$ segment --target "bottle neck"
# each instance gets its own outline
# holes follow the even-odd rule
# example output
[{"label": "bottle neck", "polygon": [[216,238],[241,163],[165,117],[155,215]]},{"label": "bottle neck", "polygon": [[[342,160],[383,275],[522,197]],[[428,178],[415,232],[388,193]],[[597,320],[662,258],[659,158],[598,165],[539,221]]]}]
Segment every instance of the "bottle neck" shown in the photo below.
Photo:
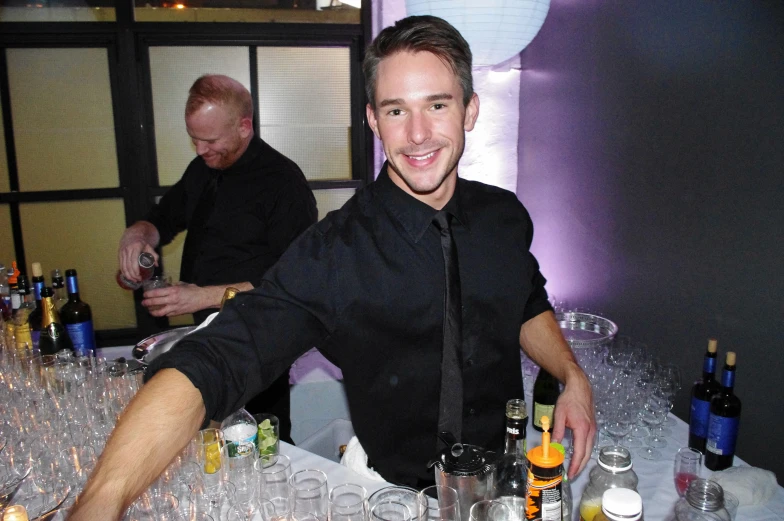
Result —
[{"label": "bottle neck", "polygon": [[45,297],[42,301],[42,327],[45,328],[52,323],[60,323],[59,316],[55,307],[53,301],[52,297]]},{"label": "bottle neck", "polygon": [[41,278],[41,280],[35,280],[33,285],[34,291],[34,297],[36,302],[38,306],[40,306],[41,298],[41,292],[44,286],[44,282]]},{"label": "bottle neck", "polygon": [[504,454],[514,454],[519,458],[525,458],[525,420],[521,420],[507,417],[504,450]]},{"label": "bottle neck", "polygon": [[69,302],[70,301],[78,302],[80,300],[79,293],[78,282],[76,276],[68,276],[66,282]]},{"label": "bottle neck", "polygon": [[735,374],[735,366],[725,366],[722,375],[721,385],[722,387],[722,391],[727,394],[732,394],[734,386]]},{"label": "bottle neck", "polygon": [[703,381],[708,382],[714,380],[716,368],[716,353],[710,353],[710,352],[705,355],[703,367]]}]

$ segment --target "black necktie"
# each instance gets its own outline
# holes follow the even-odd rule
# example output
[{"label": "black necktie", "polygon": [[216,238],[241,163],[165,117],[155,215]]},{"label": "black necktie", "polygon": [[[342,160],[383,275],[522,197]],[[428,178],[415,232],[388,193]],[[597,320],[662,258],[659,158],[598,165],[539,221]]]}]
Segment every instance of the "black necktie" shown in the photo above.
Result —
[{"label": "black necktie", "polygon": [[207,224],[213,212],[217,195],[221,174],[211,174],[201,194],[187,227],[188,231],[183,249],[180,279],[184,281],[194,283],[198,272],[198,258],[201,252]]},{"label": "black necktie", "polygon": [[434,217],[434,223],[440,231],[445,270],[445,284],[442,357],[441,370],[441,387],[439,405],[438,432],[446,431],[452,433],[457,441],[461,441],[462,429],[463,385],[461,361],[462,327],[462,307],[457,252],[450,227],[451,215],[440,210]]}]

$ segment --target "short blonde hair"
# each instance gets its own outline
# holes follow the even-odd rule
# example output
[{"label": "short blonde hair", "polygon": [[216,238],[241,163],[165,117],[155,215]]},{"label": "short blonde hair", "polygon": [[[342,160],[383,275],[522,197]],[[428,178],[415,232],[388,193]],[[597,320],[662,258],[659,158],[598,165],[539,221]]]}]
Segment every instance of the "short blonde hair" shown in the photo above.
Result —
[{"label": "short blonde hair", "polygon": [[190,116],[207,103],[215,103],[231,109],[238,118],[253,118],[253,103],[249,91],[238,81],[224,75],[203,75],[195,81],[189,91],[189,95],[186,103],[185,116]]}]

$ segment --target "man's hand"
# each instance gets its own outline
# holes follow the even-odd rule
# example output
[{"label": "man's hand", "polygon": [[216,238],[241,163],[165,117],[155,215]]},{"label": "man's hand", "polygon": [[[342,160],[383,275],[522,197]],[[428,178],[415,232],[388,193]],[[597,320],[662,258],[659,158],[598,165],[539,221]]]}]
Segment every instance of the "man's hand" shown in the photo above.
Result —
[{"label": "man's hand", "polygon": [[574,452],[568,473],[571,479],[581,472],[590,459],[596,430],[591,386],[586,375],[577,363],[571,350],[563,335],[552,311],[546,311],[530,319],[522,325],[520,335],[520,344],[523,349],[534,361],[564,384],[564,390],[556,404],[551,435],[554,441],[560,441],[563,437],[566,427],[572,429],[573,437],[572,441]]},{"label": "man's hand", "polygon": [[249,282],[243,282],[232,284],[202,287],[192,284],[182,282],[165,288],[152,289],[144,292],[143,306],[147,307],[151,315],[156,317],[171,316],[176,316],[191,313],[209,308],[219,308],[226,287],[233,287],[241,291],[248,291],[254,288]]},{"label": "man's hand", "polygon": [[182,315],[195,312],[210,307],[214,304],[209,288],[203,288],[193,284],[180,283],[175,285],[163,288],[152,289],[144,292],[143,306],[147,307],[151,315],[157,317]]},{"label": "man's hand", "polygon": [[554,441],[562,441],[566,426],[572,430],[572,444],[574,451],[568,473],[570,479],[579,474],[591,458],[592,449],[596,432],[592,394],[590,384],[584,374],[580,371],[575,373],[566,383],[563,391],[559,397],[555,409],[555,415],[553,423],[552,436]]},{"label": "man's hand", "polygon": [[142,281],[138,263],[139,255],[144,252],[152,254],[157,266],[158,260],[158,255],[153,248],[159,243],[159,235],[155,226],[148,222],[144,221],[139,221],[125,230],[120,240],[118,251],[118,259],[120,270],[123,276],[130,281],[138,283]]}]

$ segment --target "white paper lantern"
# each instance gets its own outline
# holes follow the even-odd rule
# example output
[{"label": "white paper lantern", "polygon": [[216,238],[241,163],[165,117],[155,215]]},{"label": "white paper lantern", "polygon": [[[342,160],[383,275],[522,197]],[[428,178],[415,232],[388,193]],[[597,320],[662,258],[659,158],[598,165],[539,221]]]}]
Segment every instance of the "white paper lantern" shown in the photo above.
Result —
[{"label": "white paper lantern", "polygon": [[474,66],[496,65],[509,59],[523,50],[537,34],[542,26],[549,9],[550,0],[406,0],[407,15],[433,15],[445,19],[459,31],[471,46]]}]

